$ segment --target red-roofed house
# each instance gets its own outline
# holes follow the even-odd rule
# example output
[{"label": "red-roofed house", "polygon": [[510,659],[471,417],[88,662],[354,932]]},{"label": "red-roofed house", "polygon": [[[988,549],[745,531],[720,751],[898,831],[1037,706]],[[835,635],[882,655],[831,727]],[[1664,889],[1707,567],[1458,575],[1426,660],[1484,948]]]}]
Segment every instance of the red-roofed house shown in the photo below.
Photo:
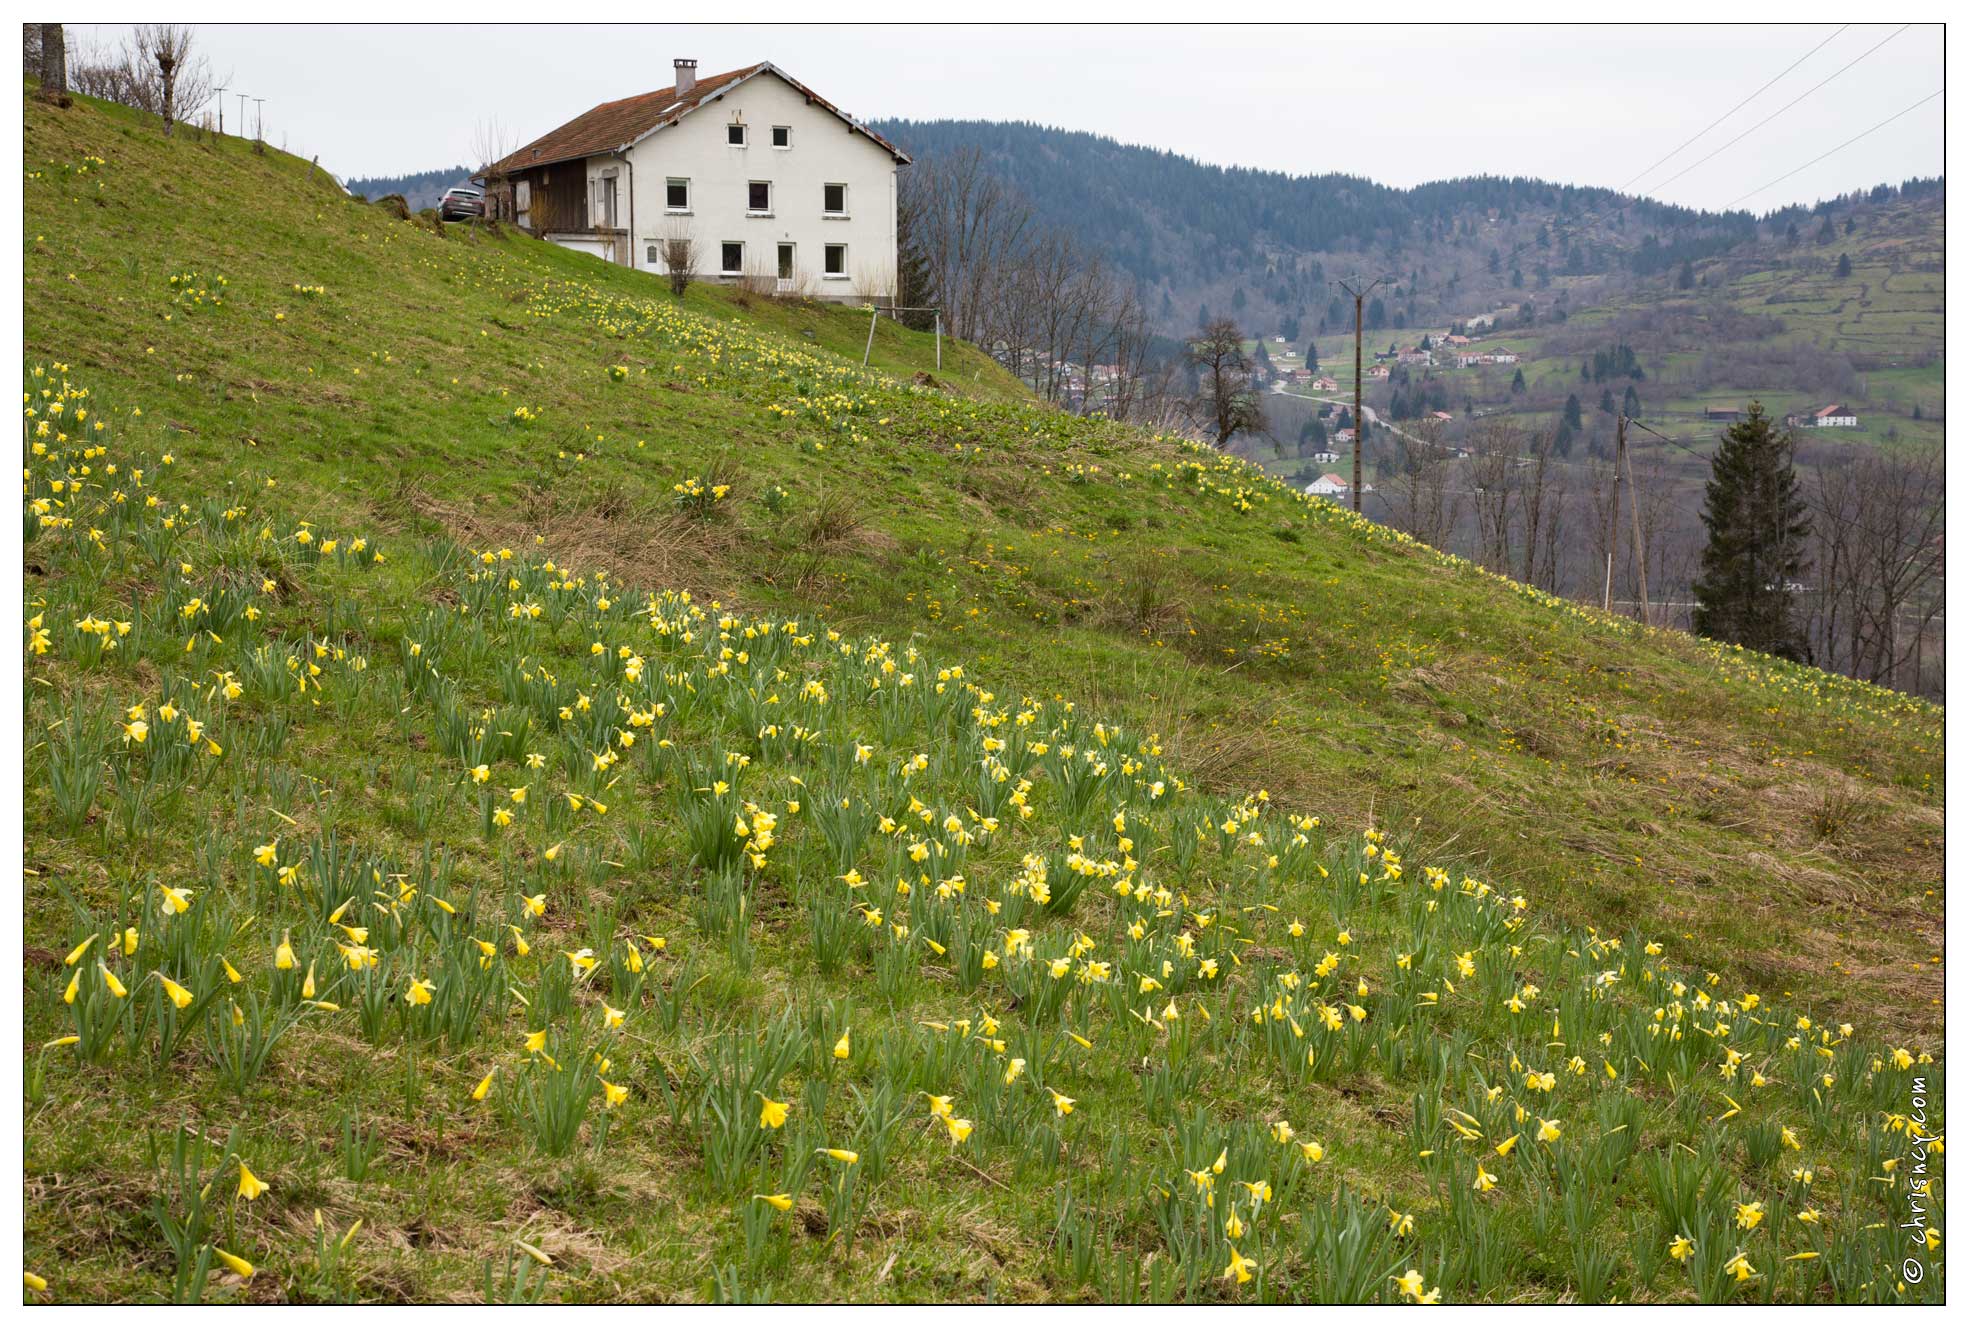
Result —
[{"label": "red-roofed house", "polygon": [[675,86],[597,106],[502,158],[484,171],[491,214],[541,237],[634,268],[666,273],[670,240],[687,237],[695,248],[694,276],[841,301],[893,298],[896,282],[896,174],[908,156],[768,61],[698,80],[695,60],[677,60]]}]

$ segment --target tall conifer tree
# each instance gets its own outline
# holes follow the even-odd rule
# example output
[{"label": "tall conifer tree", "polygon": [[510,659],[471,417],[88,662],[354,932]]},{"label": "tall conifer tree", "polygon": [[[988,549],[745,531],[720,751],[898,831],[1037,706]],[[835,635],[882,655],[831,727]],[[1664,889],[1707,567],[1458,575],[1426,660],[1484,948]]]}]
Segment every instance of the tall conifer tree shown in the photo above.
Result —
[{"label": "tall conifer tree", "polygon": [[1729,427],[1713,460],[1702,516],[1708,537],[1694,589],[1697,604],[1692,623],[1698,634],[1794,660],[1806,660],[1810,653],[1794,608],[1792,588],[1804,567],[1804,549],[1810,526],[1792,461],[1794,443],[1788,431],[1776,430],[1759,403],[1751,402],[1743,418]]}]

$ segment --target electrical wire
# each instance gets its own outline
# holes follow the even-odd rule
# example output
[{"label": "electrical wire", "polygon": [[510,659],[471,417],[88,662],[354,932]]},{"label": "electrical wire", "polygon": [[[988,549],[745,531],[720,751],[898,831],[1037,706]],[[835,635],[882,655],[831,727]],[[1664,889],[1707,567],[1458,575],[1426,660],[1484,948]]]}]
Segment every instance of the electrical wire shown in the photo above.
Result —
[{"label": "electrical wire", "polygon": [[1902,26],[1779,109],[1689,166],[1653,187],[1658,192],[1732,147],[1788,111],[1906,31],[1912,24]]},{"label": "electrical wire", "polygon": [[1736,113],[1849,28],[1851,24],[1843,24],[1793,63],[1703,129],[1618,187],[1620,192],[1625,193],[1633,185],[1708,133]]},{"label": "electrical wire", "polygon": [[1736,204],[1767,190],[1867,137],[1943,94],[1944,89],[1938,89],[1929,95],[1802,165],[1743,195],[1726,206],[1733,208]]}]

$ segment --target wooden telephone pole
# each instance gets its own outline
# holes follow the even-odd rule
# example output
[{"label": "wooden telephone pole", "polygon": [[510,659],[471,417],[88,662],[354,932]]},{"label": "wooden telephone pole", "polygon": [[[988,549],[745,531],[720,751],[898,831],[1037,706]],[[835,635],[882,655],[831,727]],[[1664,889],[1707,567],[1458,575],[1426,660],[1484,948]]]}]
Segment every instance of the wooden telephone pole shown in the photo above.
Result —
[{"label": "wooden telephone pole", "polygon": [[[1626,444],[1628,419],[1623,413],[1617,417],[1616,498],[1616,518],[1620,483],[1623,471],[1627,488],[1634,553],[1636,563],[1643,622],[1651,626],[1651,613],[1647,583],[1646,550],[1641,537],[1636,488],[1633,480],[1631,463]],[[1611,557],[1609,567],[1609,588],[1610,584]]]},{"label": "wooden telephone pole", "polygon": [[1363,439],[1366,425],[1363,414],[1362,391],[1362,368],[1363,302],[1366,295],[1387,279],[1378,277],[1375,281],[1358,290],[1344,281],[1338,284],[1352,296],[1355,304],[1356,322],[1354,381],[1354,443],[1351,494],[1353,510],[1358,513],[1361,509]]}]

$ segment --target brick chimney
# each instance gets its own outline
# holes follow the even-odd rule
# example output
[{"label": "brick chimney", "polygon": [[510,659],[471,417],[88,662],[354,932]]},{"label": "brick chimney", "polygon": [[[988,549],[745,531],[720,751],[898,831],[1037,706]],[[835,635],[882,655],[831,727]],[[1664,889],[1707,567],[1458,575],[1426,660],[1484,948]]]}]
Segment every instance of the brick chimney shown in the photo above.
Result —
[{"label": "brick chimney", "polygon": [[677,59],[673,61],[675,73],[675,94],[680,98],[689,95],[695,87],[697,61],[693,59]]}]

